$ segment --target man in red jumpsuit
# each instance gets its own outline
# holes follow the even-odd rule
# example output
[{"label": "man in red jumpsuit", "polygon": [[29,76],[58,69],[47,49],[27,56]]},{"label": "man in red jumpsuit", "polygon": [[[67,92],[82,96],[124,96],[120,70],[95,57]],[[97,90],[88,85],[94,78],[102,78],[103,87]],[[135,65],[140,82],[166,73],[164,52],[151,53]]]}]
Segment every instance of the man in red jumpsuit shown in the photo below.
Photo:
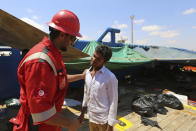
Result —
[{"label": "man in red jumpsuit", "polygon": [[52,19],[48,24],[50,32],[48,37],[50,38],[44,37],[42,41],[33,47],[25,56],[21,62],[18,68],[18,79],[21,87],[20,94],[20,98],[21,106],[17,116],[9,120],[14,124],[13,131],[27,131],[35,128],[29,127],[29,120],[32,116],[33,124],[41,131],[60,131],[62,127],[68,128],[69,131],[73,131],[77,130],[81,126],[77,119],[68,118],[62,114],[62,107],[68,85],[68,82],[78,81],[76,80],[84,79],[85,73],[73,75],[67,75],[65,67],[63,62],[63,58],[60,51],[66,51],[67,47],[75,43],[76,37],[81,37],[81,34],[79,33],[80,25],[78,18],[73,12],[66,10],[61,10],[55,14]]}]

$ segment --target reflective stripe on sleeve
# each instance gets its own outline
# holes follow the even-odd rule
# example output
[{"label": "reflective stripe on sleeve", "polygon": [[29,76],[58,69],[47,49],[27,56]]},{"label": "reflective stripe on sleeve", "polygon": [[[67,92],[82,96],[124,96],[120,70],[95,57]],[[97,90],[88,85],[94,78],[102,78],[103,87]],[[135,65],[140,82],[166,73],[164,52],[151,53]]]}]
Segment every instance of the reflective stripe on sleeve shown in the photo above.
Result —
[{"label": "reflective stripe on sleeve", "polygon": [[39,52],[35,53],[29,56],[25,59],[21,65],[22,66],[25,62],[35,59],[40,58],[47,61],[52,68],[54,72],[55,76],[57,76],[57,72],[54,64],[48,55],[42,52]]},{"label": "reflective stripe on sleeve", "polygon": [[45,121],[46,120],[53,116],[56,112],[56,109],[54,105],[52,108],[46,111],[39,113],[31,113],[32,117],[34,123],[39,122]]}]

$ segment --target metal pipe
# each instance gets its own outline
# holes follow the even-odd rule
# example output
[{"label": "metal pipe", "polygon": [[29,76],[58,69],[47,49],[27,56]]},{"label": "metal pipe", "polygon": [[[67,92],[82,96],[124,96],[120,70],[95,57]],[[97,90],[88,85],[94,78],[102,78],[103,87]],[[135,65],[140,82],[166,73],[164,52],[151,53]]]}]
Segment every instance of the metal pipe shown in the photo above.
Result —
[{"label": "metal pipe", "polygon": [[133,23],[134,15],[132,15],[131,17],[130,15],[131,21],[131,42],[133,45]]}]

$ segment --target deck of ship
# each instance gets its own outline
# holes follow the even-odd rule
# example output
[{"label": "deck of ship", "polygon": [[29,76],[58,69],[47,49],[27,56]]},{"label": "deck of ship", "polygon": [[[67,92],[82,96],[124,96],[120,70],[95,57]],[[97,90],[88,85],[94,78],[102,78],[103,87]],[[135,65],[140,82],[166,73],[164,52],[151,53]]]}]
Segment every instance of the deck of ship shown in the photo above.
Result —
[{"label": "deck of ship", "polygon": [[[149,118],[152,120],[157,121],[160,127],[161,128],[149,126],[151,125],[145,126],[145,125],[141,123],[141,116],[132,111],[130,107],[130,102],[129,102],[131,94],[127,94],[120,98],[120,102],[118,106],[118,116],[123,123],[126,123],[121,125],[117,124],[114,128],[114,131],[161,131],[159,130],[168,131],[195,131],[196,129],[196,108],[191,106],[188,106],[184,105],[184,110],[177,110],[169,108],[166,108],[168,111],[166,115],[158,114],[156,116]],[[70,116],[75,117],[80,114],[80,111],[76,109],[78,108],[65,107],[64,105],[64,111],[63,113]],[[86,119],[83,124],[79,131],[89,131],[88,123],[88,119]],[[74,113],[72,114],[67,110],[69,110]],[[61,130],[64,131],[68,131],[65,129]]]}]

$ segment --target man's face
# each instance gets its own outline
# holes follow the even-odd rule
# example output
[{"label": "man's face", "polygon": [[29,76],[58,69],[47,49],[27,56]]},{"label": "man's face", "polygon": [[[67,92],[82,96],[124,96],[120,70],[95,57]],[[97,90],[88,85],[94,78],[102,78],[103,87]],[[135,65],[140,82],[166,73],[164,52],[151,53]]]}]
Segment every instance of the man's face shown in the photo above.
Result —
[{"label": "man's face", "polygon": [[74,36],[73,36],[66,34],[62,33],[61,35],[62,35],[61,39],[62,37],[59,48],[61,51],[67,51],[67,49],[69,46],[74,44],[77,40],[78,39]]},{"label": "man's face", "polygon": [[92,67],[96,70],[99,70],[101,67],[102,69],[102,67],[105,63],[104,58],[100,53],[94,52],[93,56],[91,58],[91,63]]}]

